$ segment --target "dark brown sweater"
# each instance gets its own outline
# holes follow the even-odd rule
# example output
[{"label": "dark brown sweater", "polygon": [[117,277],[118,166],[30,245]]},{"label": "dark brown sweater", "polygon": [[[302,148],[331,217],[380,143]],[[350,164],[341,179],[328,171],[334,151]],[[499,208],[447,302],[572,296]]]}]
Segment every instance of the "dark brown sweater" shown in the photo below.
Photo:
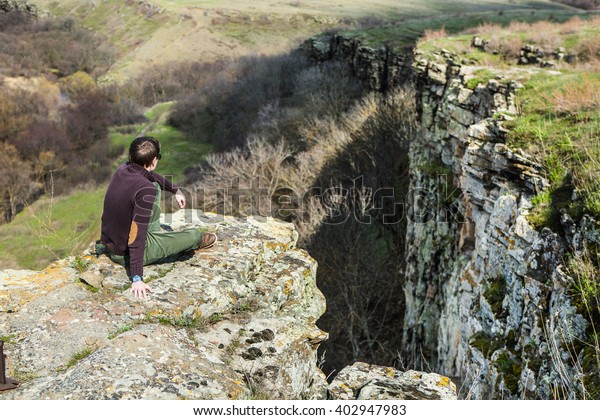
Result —
[{"label": "dark brown sweater", "polygon": [[156,197],[156,189],[152,182],[157,182],[163,190],[175,193],[178,188],[168,180],[158,174],[148,171],[143,167],[134,163],[127,163],[120,166],[113,175],[105,196],[102,219],[101,240],[113,253],[124,256],[129,255],[130,276],[143,276],[143,260],[148,227],[154,202]]}]

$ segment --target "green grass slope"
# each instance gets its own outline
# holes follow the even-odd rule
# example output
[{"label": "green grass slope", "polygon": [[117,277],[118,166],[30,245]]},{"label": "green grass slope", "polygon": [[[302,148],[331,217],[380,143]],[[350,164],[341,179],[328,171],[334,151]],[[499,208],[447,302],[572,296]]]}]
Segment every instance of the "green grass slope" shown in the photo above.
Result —
[{"label": "green grass slope", "polygon": [[[600,145],[598,141],[600,130],[600,116],[597,111],[600,106],[600,15],[586,19],[575,18],[562,23],[540,22],[531,24],[513,23],[507,26],[484,25],[463,34],[420,41],[418,48],[426,53],[444,48],[481,67],[473,73],[474,78],[466,83],[474,87],[480,82],[486,82],[490,79],[506,77],[520,82],[524,87],[517,91],[516,101],[519,113],[504,125],[509,129],[508,144],[514,148],[520,148],[538,160],[545,167],[545,174],[551,184],[549,189],[540,193],[533,201],[534,206],[528,219],[538,229],[547,226],[560,231],[560,210],[566,211],[577,221],[584,213],[600,218]],[[539,65],[517,65],[521,50],[526,45],[544,49],[552,68],[543,68]],[[476,35],[490,43],[486,52],[471,46],[471,39]],[[559,51],[569,60],[559,60],[555,57]]]},{"label": "green grass slope", "polygon": [[145,66],[183,60],[211,61],[251,54],[273,54],[286,51],[308,37],[330,29],[386,26],[364,34],[368,38],[376,41],[383,38],[394,39],[398,42],[414,41],[427,28],[445,27],[449,30],[458,29],[484,21],[515,18],[536,19],[546,17],[553,13],[574,12],[574,9],[545,0],[534,1],[518,0],[447,1],[433,0],[349,0],[341,2],[336,0],[255,0],[251,2],[226,1],[159,0],[143,3],[114,0],[99,0],[92,2],[85,0],[31,0],[41,8],[57,16],[72,16],[86,27],[98,31],[116,47],[116,61],[108,75],[109,79],[124,80],[142,73]]}]

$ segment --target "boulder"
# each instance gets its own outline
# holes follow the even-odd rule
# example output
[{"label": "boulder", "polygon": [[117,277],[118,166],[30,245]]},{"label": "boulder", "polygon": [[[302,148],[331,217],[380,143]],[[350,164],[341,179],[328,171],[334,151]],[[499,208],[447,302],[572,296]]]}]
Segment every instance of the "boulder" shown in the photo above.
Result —
[{"label": "boulder", "polygon": [[457,392],[456,385],[447,377],[434,373],[428,373],[411,370],[403,372],[390,367],[371,365],[361,362],[357,362],[340,371],[328,388],[329,395],[332,399],[343,400],[386,400],[390,399],[413,400],[457,400]]}]

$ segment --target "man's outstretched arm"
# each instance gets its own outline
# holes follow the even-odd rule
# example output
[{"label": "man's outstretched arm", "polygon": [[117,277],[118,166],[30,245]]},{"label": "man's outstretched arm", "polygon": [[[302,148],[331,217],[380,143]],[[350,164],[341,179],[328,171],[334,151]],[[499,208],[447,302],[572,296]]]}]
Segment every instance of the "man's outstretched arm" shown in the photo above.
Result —
[{"label": "man's outstretched arm", "polygon": [[184,208],[186,204],[186,199],[184,195],[181,191],[176,184],[174,184],[168,179],[158,174],[153,172],[152,175],[156,182],[160,185],[161,189],[171,192],[175,194],[175,199],[180,207],[180,208]]}]

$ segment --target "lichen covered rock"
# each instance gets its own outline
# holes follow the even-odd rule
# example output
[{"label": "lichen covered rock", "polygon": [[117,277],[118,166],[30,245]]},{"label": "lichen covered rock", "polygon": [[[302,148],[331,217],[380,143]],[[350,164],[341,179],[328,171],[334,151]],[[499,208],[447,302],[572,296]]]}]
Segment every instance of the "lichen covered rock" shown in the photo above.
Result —
[{"label": "lichen covered rock", "polygon": [[385,400],[390,399],[413,400],[453,400],[457,398],[457,392],[456,385],[447,377],[434,373],[427,373],[411,370],[404,372],[388,367],[370,365],[366,363],[358,362],[341,370],[330,385],[328,389],[331,398],[342,400]]},{"label": "lichen covered rock", "polygon": [[[162,222],[176,229],[199,225],[216,232],[220,240],[214,249],[180,256],[169,263],[147,267],[144,274],[154,292],[144,301],[131,296],[126,271],[103,256],[97,257],[91,253],[58,263],[42,273],[9,273],[0,278],[0,292],[3,308],[0,314],[0,336],[10,338],[5,346],[9,376],[23,383],[19,388],[0,394],[4,399],[98,399],[241,398],[260,397],[294,399],[324,397],[327,385],[323,373],[317,368],[316,349],[328,336],[314,325],[325,309],[325,299],[316,286],[316,262],[304,251],[296,248],[297,234],[292,225],[269,219],[252,218],[244,220],[181,211],[164,217]],[[79,274],[70,264],[84,271]]]},{"label": "lichen covered rock", "polygon": [[[569,377],[573,384],[580,383],[576,358],[560,349],[585,340],[586,319],[578,314],[568,291],[569,280],[563,266],[568,250],[576,250],[584,245],[567,246],[569,241],[598,243],[594,236],[598,230],[584,218],[578,227],[573,221],[563,220],[564,237],[546,228],[539,233],[527,221],[534,196],[549,186],[542,167],[533,157],[507,146],[503,122],[512,118],[516,112],[514,94],[520,85],[510,80],[516,70],[505,69],[486,82],[469,83],[481,68],[457,64],[461,59],[442,52],[426,55],[417,51],[413,65],[421,110],[422,133],[409,145],[411,189],[429,192],[429,203],[410,202],[407,229],[404,340],[405,357],[420,353],[434,370],[462,378],[469,398],[526,398],[547,399],[553,396],[552,386]],[[575,398],[577,385],[573,385],[567,397]],[[426,213],[427,221],[415,216]]]}]

